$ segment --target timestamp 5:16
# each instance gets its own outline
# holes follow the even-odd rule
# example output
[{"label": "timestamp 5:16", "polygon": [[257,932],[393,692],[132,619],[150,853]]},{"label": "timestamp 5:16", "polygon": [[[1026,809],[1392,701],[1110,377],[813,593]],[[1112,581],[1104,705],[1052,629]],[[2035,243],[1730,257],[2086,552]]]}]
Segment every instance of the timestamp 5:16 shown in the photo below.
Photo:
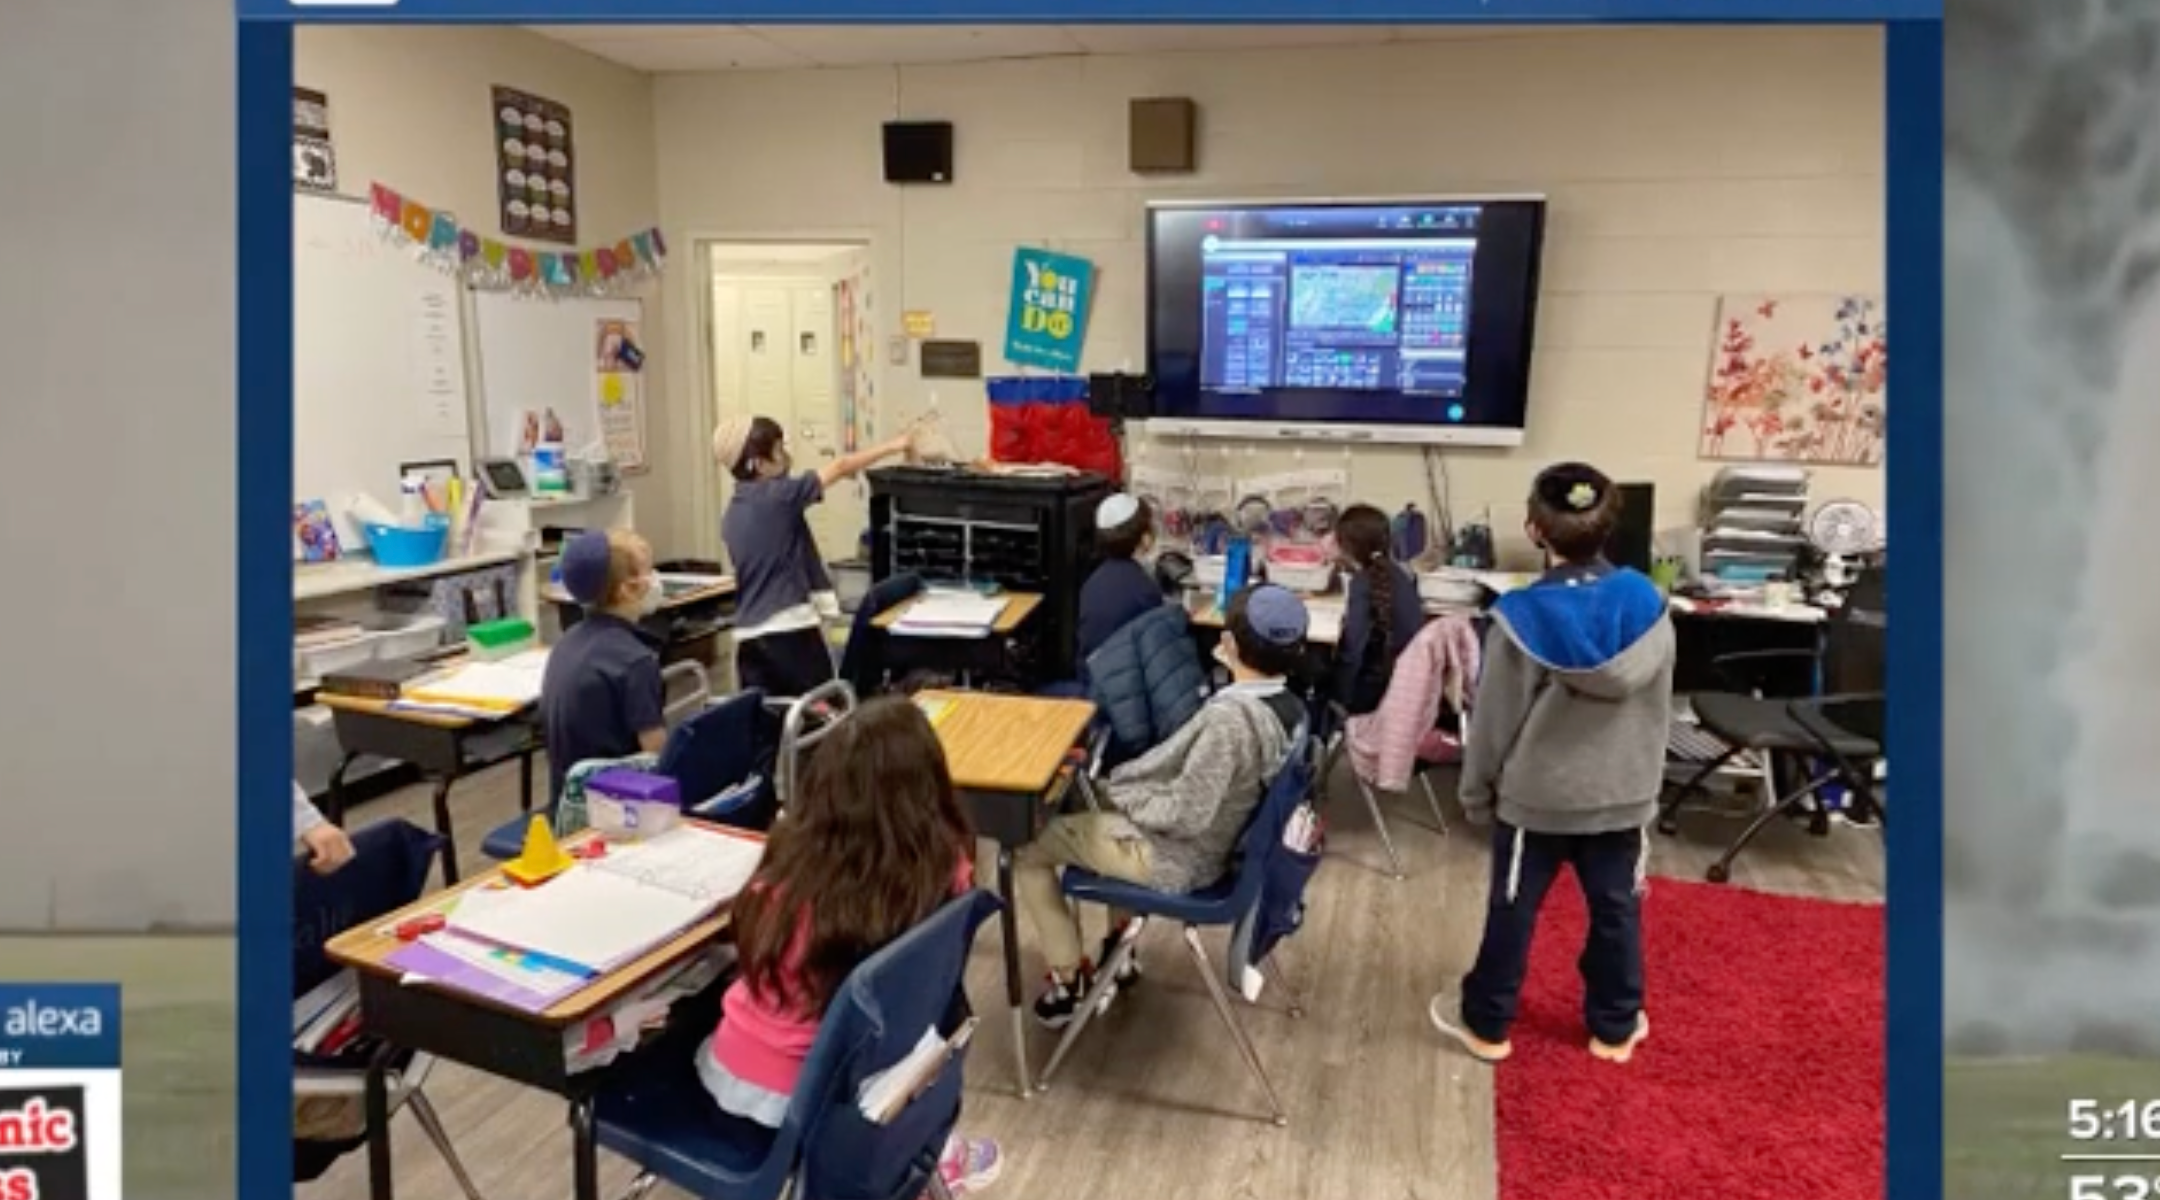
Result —
[{"label": "timestamp 5:16", "polygon": [[2072,1141],[2083,1143],[2115,1141],[2160,1141],[2160,1100],[2105,1102],[2094,1099],[2070,1099],[2067,1108],[2067,1134]]}]

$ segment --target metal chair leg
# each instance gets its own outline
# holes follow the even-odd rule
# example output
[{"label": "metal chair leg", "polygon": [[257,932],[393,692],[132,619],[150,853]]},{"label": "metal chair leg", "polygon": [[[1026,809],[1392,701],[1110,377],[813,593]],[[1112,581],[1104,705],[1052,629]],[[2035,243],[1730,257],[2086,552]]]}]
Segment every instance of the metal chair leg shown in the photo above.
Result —
[{"label": "metal chair leg", "polygon": [[643,1172],[633,1179],[624,1192],[620,1200],[641,1200],[657,1188],[660,1182],[659,1177],[649,1172]]},{"label": "metal chair leg", "polygon": [[1136,952],[1137,936],[1128,936],[1120,941],[1108,961],[1097,969],[1095,981],[1078,1006],[1073,1019],[1067,1026],[1037,1081],[1036,1090],[1046,1091],[1061,1063],[1082,1032],[1098,1013],[1107,1006],[1105,1002],[1114,988],[1118,973]]},{"label": "metal chair leg", "polygon": [[1660,832],[1669,835],[1677,834],[1679,830],[1677,818],[1681,808],[1701,790],[1704,782],[1743,752],[1745,747],[1729,745],[1724,753],[1706,763],[1676,791],[1670,791],[1660,806],[1655,824]]},{"label": "metal chair leg", "polygon": [[1436,820],[1438,831],[1444,836],[1449,833],[1449,826],[1440,801],[1432,786],[1429,773],[1420,771],[1416,776],[1428,800]]},{"label": "metal chair leg", "polygon": [[1706,872],[1707,881],[1714,883],[1729,882],[1731,865],[1743,849],[1769,824],[1813,796],[1826,783],[1837,777],[1835,772],[1825,772],[1780,799],[1760,812]]},{"label": "metal chair leg", "polygon": [[1260,963],[1259,968],[1265,978],[1283,992],[1288,1002],[1288,1014],[1294,1019],[1301,1019],[1306,1014],[1302,996],[1290,982],[1278,961],[1281,951],[1279,947]]},{"label": "metal chair leg", "polygon": [[437,1112],[423,1090],[416,1088],[407,1093],[405,1102],[426,1136],[435,1146],[444,1159],[456,1183],[467,1200],[481,1200],[480,1194],[450,1140]]},{"label": "metal chair leg", "polygon": [[1399,881],[1406,877],[1377,797],[1368,784],[1361,778],[1356,778],[1356,783],[1369,811],[1390,862],[1392,877]]},{"label": "metal chair leg", "polygon": [[1266,1095],[1275,1126],[1287,1125],[1287,1116],[1248,1036],[1237,1018],[1225,985],[1217,975],[1200,940],[1199,929],[1188,925],[1184,931],[1184,941],[1222,1021],[1231,1034],[1242,1056]]}]

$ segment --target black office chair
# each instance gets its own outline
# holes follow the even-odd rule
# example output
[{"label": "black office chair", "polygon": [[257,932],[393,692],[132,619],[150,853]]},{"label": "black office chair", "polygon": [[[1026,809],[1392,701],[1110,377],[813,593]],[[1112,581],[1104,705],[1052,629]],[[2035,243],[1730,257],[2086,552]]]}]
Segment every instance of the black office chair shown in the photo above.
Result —
[{"label": "black office chair", "polygon": [[[1677,832],[1677,812],[1701,791],[1708,778],[1740,755],[1751,753],[1764,760],[1777,798],[1755,817],[1705,874],[1710,883],[1728,882],[1733,859],[1772,821],[1789,814],[1834,782],[1846,788],[1849,816],[1859,822],[1883,822],[1886,813],[1875,783],[1875,768],[1884,758],[1885,699],[1883,689],[1886,629],[1884,572],[1879,567],[1865,572],[1849,590],[1844,605],[1831,616],[1820,650],[1765,650],[1723,655],[1713,665],[1733,691],[1694,694],[1691,702],[1700,726],[1724,746],[1660,806],[1658,829],[1668,835]],[[1809,823],[1817,836],[1829,833],[1829,814],[1818,804]]]}]

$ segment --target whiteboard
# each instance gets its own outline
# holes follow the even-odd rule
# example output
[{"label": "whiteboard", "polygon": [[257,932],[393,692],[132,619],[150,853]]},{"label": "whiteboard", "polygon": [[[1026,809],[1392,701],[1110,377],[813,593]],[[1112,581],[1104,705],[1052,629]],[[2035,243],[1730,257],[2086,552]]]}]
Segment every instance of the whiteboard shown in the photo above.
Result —
[{"label": "whiteboard", "polygon": [[294,500],[324,500],[333,515],[342,546],[350,553],[364,545],[345,510],[357,495],[368,494],[396,510],[401,463],[449,459],[467,473],[473,458],[466,395],[461,297],[458,282],[378,235],[366,203],[339,197],[301,196],[294,199]]},{"label": "whiteboard", "polygon": [[[604,321],[628,322],[636,328],[641,346],[651,337],[642,325],[642,303],[637,299],[542,298],[497,291],[473,292],[486,454],[511,457],[520,453],[526,414],[553,411],[562,424],[564,451],[574,457],[590,457],[603,436],[596,370],[599,328]],[[631,419],[643,422],[642,405],[634,395]],[[642,425],[636,439],[643,444]],[[623,463],[632,469],[643,464]]]}]

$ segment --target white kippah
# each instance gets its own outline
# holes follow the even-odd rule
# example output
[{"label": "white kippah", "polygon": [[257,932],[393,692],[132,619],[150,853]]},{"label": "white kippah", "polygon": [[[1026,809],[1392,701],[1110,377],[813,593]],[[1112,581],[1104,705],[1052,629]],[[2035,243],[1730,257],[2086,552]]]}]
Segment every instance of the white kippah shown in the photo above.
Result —
[{"label": "white kippah", "polygon": [[1128,522],[1140,512],[1140,505],[1137,499],[1127,493],[1114,493],[1099,503],[1095,516],[1096,528],[1103,530],[1113,529]]}]

